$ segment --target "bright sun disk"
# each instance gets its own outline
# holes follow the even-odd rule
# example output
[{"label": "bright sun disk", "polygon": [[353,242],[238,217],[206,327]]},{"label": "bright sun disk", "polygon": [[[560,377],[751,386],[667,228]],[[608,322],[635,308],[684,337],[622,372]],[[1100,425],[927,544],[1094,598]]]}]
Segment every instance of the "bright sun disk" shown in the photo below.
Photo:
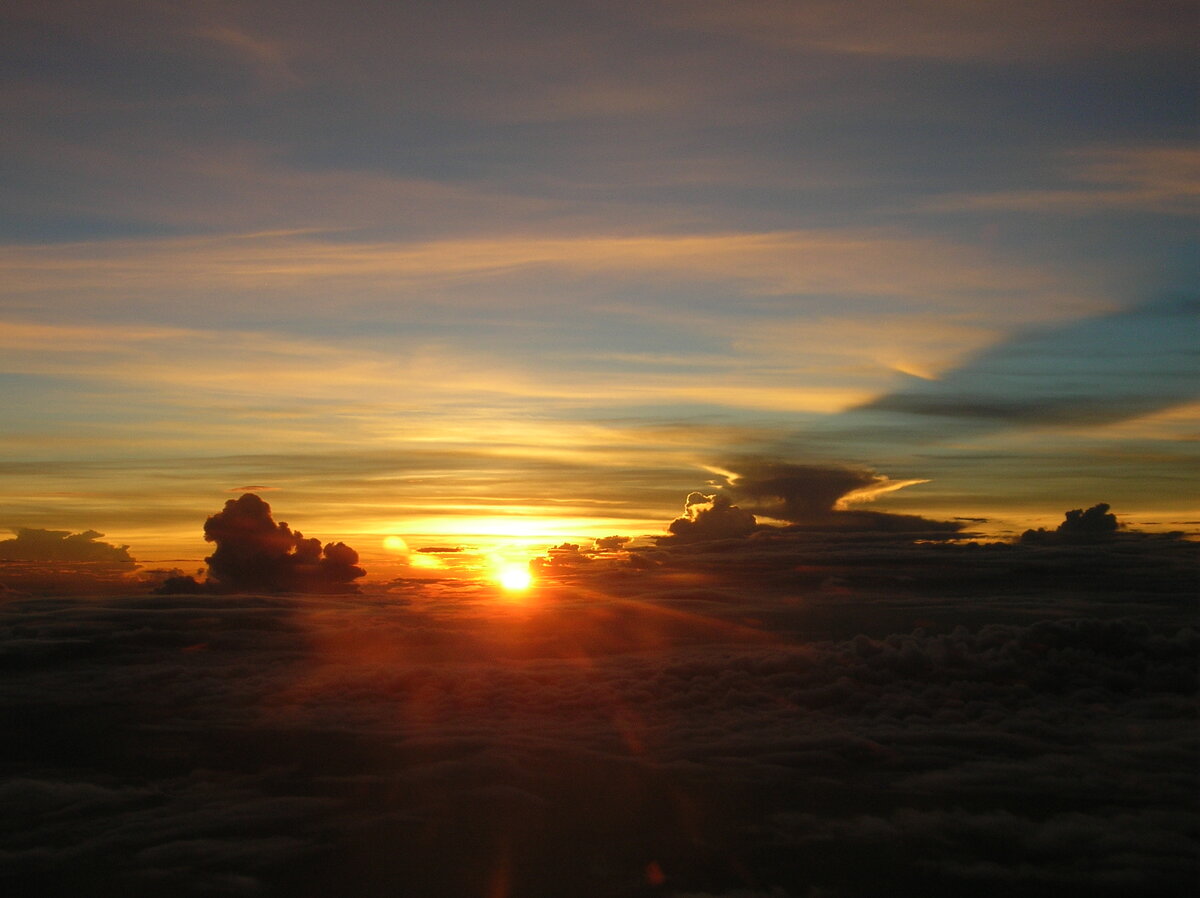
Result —
[{"label": "bright sun disk", "polygon": [[527,564],[517,563],[509,563],[499,568],[496,573],[496,580],[505,590],[518,591],[528,589],[534,580]]}]

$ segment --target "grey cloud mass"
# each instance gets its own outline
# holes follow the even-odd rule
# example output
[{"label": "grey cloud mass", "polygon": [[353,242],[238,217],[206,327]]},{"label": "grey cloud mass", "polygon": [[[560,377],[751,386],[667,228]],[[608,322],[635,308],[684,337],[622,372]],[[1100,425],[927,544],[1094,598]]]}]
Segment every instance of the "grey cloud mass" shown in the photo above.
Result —
[{"label": "grey cloud mass", "polygon": [[869,896],[884,882],[893,894],[1008,896],[1184,896],[1197,876],[1196,607],[1197,545],[1183,540],[1119,532],[1104,543],[1040,546],[911,545],[892,537],[761,531],[740,539],[623,551],[655,562],[637,570],[568,543],[556,548],[542,584],[517,605],[478,582],[397,585],[393,592],[338,596],[188,596],[17,600],[0,604],[0,721],[5,733],[0,794],[0,883],[9,894],[161,895],[508,895],[607,898],[698,895]]}]

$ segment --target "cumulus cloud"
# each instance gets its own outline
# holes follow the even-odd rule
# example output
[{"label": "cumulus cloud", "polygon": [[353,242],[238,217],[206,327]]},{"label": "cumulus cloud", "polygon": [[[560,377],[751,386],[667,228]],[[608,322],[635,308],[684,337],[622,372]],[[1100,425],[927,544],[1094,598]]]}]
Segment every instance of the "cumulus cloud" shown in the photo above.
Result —
[{"label": "cumulus cloud", "polygon": [[253,493],[245,493],[237,499],[227,500],[222,511],[209,517],[204,524],[205,540],[217,544],[214,553],[206,558],[210,574],[220,585],[231,589],[312,592],[341,592],[353,589],[352,581],[366,574],[358,565],[358,553],[342,542],[322,544],[317,538],[306,538],[298,531],[292,531],[286,523],[273,521],[269,504]]},{"label": "cumulus cloud", "polygon": [[530,562],[530,569],[539,576],[571,574],[592,562],[592,554],[589,550],[583,549],[577,544],[564,543],[549,549],[544,557],[533,558]]},{"label": "cumulus cloud", "polygon": [[682,543],[745,537],[755,531],[757,524],[754,514],[733,504],[728,496],[722,493],[708,494],[693,492],[686,497],[683,515],[671,522],[668,528],[671,536],[659,539],[660,543],[670,541]]},{"label": "cumulus cloud", "polygon": [[129,546],[116,546],[98,540],[105,534],[92,530],[75,533],[65,531],[30,528],[15,528],[16,537],[0,541],[0,560],[47,562],[89,562],[130,563],[135,561],[128,551]]},{"label": "cumulus cloud", "polygon": [[[830,465],[809,465],[762,459],[745,459],[709,469],[720,473],[728,482],[712,495],[693,491],[686,499],[683,515],[669,524],[670,536],[658,539],[660,545],[700,543],[704,541],[743,538],[777,529],[808,530],[839,533],[922,534],[932,537],[953,535],[963,528],[960,522],[930,520],[918,516],[859,510],[851,506],[925,480],[894,480],[864,468]],[[773,520],[773,526],[758,520],[757,515]]]},{"label": "cumulus cloud", "polygon": [[[332,593],[354,591],[353,581],[365,575],[365,571],[357,565],[359,558],[355,550],[341,542],[321,544],[317,538],[305,538],[301,532],[292,530],[286,523],[273,521],[269,504],[253,493],[245,493],[238,498],[227,500],[222,511],[210,516],[204,523],[205,540],[216,544],[216,550],[206,558],[210,580],[205,586],[224,591],[250,591]],[[165,593],[190,593],[203,588],[190,577],[172,577],[157,591]]]},{"label": "cumulus cloud", "polygon": [[1077,509],[1067,511],[1063,522],[1053,531],[1047,531],[1043,528],[1027,530],[1021,535],[1021,542],[1027,544],[1083,544],[1105,541],[1115,536],[1120,526],[1115,515],[1109,512],[1110,506],[1106,503],[1099,503],[1085,510]]}]

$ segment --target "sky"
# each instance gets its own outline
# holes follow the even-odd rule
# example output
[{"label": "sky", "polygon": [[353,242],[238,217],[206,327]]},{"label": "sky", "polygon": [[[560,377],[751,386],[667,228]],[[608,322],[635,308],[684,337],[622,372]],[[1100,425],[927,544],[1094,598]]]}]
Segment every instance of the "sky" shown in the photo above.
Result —
[{"label": "sky", "polygon": [[1200,658],[1200,334],[1197,286],[1196,5],[1172,0],[632,0],[533,2],[13,0],[0,17],[0,894],[553,898],[864,898],[875,895],[1190,898],[1200,871],[1196,700]]},{"label": "sky", "polygon": [[102,532],[142,560],[200,559],[199,523],[240,487],[268,488],[292,525],[350,540],[382,563],[388,535],[418,544],[661,534],[690,491],[718,487],[738,463],[840,464],[923,483],[879,498],[886,510],[984,518],[992,535],[1054,524],[1064,508],[1108,502],[1133,525],[1193,529],[1197,391],[1195,74],[1191,4],[1069,0],[914,4],[695,0],[539,3],[63,2],[9,3],[4,14],[0,351],[0,527]]}]

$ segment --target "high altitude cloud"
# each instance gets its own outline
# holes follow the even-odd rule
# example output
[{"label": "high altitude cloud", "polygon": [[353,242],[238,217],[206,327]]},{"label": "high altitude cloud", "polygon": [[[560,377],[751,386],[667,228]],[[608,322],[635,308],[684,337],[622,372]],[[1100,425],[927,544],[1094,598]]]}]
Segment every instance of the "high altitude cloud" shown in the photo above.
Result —
[{"label": "high altitude cloud", "polygon": [[[747,537],[758,532],[809,530],[903,534],[949,535],[963,529],[960,523],[930,520],[920,516],[848,509],[850,505],[924,480],[895,481],[867,469],[829,465],[807,465],[769,460],[754,459],[731,463],[725,473],[727,484],[711,495],[695,491],[687,496],[683,515],[669,524],[670,535],[658,539],[660,546]],[[759,515],[787,524],[783,528],[758,522]]]},{"label": "high altitude cloud", "polygon": [[[366,574],[358,565],[358,553],[342,542],[322,544],[315,538],[305,538],[301,532],[292,530],[286,523],[273,521],[270,505],[252,492],[235,499],[227,500],[222,511],[210,516],[204,524],[205,540],[216,543],[217,549],[206,559],[212,584],[223,591],[269,591],[331,593],[355,591],[352,581]],[[162,587],[162,592],[195,592],[201,587],[190,578],[173,578]]]},{"label": "high altitude cloud", "polygon": [[1105,424],[1130,419],[1194,401],[1200,392],[1195,373],[1200,300],[1171,297],[1115,313],[1016,336],[934,381],[914,380],[904,388],[875,399],[852,412],[898,413],[937,420],[939,429],[978,432],[1015,427]]},{"label": "high altitude cloud", "polygon": [[840,500],[850,494],[886,483],[888,479],[870,471],[845,467],[805,465],[771,461],[752,461],[737,466],[737,476],[731,479],[727,489],[735,499],[749,503],[747,507],[755,513],[795,523],[806,523],[825,518],[832,514]]},{"label": "high altitude cloud", "polygon": [[0,541],[0,559],[18,561],[36,561],[129,563],[135,561],[128,551],[129,546],[116,546],[98,540],[105,534],[92,530],[76,533],[35,528],[15,528],[16,537]]}]

